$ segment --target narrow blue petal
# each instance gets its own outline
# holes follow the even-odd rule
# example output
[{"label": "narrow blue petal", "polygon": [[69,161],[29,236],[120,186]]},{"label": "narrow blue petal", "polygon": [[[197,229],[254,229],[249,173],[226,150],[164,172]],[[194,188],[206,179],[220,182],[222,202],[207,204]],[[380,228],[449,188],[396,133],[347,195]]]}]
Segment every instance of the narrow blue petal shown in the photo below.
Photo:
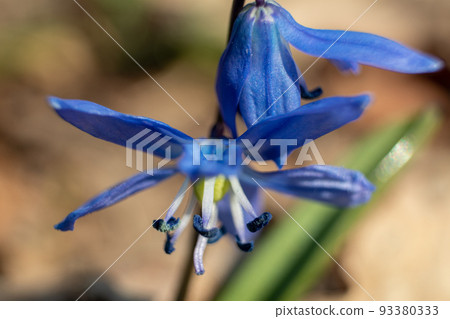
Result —
[{"label": "narrow blue petal", "polygon": [[440,70],[443,66],[443,62],[437,58],[424,54],[383,37],[371,34],[359,32],[336,30],[321,30],[308,28],[298,24],[286,10],[278,6],[269,4],[274,10],[278,26],[284,38],[290,43],[298,49],[308,54],[319,57],[342,61],[341,67],[347,65],[347,70],[355,71],[355,66],[351,63],[357,63],[402,73],[421,73],[434,72]]},{"label": "narrow blue petal", "polygon": [[138,192],[151,187],[157,184],[167,178],[177,173],[177,169],[173,168],[169,168],[155,171],[153,176],[143,173],[137,174],[105,191],[92,199],[76,210],[72,212],[60,223],[54,226],[55,229],[63,231],[73,230],[76,220],[88,214],[110,206]]},{"label": "narrow blue petal", "polygon": [[[130,148],[145,150],[158,156],[172,159],[178,157],[182,152],[182,148],[181,144],[191,142],[192,138],[162,122],[143,117],[129,115],[117,112],[92,102],[79,100],[67,100],[54,97],[50,97],[48,100],[53,109],[66,121],[87,133],[95,137],[123,146],[127,146],[127,140]],[[168,147],[170,147],[170,153],[165,152]]]},{"label": "narrow blue petal", "polygon": [[301,95],[299,82],[300,76],[288,44],[282,37],[275,21],[271,15],[271,11],[264,7],[255,8],[256,12],[256,18],[252,40],[252,49],[251,68],[245,84],[243,88],[239,106],[240,112],[247,126],[250,127],[259,121],[272,116],[289,112],[299,107],[301,102]]},{"label": "narrow blue petal", "polygon": [[341,207],[349,207],[364,204],[370,199],[375,187],[360,172],[339,167],[320,165],[314,165],[295,169],[272,172],[266,173],[258,172],[248,169],[246,171],[246,178],[249,182],[254,179],[261,187],[275,190],[283,193],[305,198]]},{"label": "narrow blue petal", "polygon": [[[261,157],[265,160],[273,160],[279,163],[279,159],[289,154],[294,150],[304,145],[306,140],[313,140],[334,130],[360,117],[366,107],[371,101],[370,96],[365,95],[350,97],[337,97],[325,98],[305,105],[289,113],[269,118],[256,124],[239,137],[241,141],[245,139],[249,140],[251,145],[256,145],[259,140],[266,140],[262,145],[258,152]],[[282,147],[278,146],[284,141],[289,142],[290,145],[286,145],[287,154],[282,154]]]},{"label": "narrow blue petal", "polygon": [[253,27],[255,20],[252,16],[252,7],[248,5],[240,15],[239,15],[234,24],[231,39],[219,62],[216,84],[216,90],[222,115],[225,122],[231,130],[234,137],[237,136],[235,123],[241,92],[250,70],[252,50],[251,44],[252,40]]}]

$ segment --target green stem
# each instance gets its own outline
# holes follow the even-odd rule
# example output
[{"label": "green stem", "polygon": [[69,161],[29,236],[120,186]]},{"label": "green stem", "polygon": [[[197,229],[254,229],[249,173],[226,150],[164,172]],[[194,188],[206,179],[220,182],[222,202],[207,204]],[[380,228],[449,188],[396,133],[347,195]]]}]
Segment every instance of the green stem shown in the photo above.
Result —
[{"label": "green stem", "polygon": [[231,11],[229,28],[228,37],[228,41],[230,40],[234,23],[243,7],[244,7],[245,1],[246,0],[234,0],[233,3],[232,9]]},{"label": "green stem", "polygon": [[[234,23],[245,4],[245,0],[234,0],[233,3],[231,11],[230,18],[228,34],[227,43],[229,43],[231,36],[233,28]],[[223,120],[223,118],[220,110],[218,110],[217,119],[215,124],[211,130],[211,137],[217,138],[221,138],[223,137],[226,126]]]}]

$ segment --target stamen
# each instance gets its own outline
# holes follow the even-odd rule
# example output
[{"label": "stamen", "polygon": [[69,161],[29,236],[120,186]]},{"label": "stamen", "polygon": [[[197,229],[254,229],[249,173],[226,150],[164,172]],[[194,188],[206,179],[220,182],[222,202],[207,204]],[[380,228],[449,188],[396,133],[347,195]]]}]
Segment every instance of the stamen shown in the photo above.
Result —
[{"label": "stamen", "polygon": [[322,95],[323,91],[323,90],[319,87],[311,91],[307,91],[309,90],[305,87],[307,86],[300,85],[301,97],[301,98],[306,99],[314,99]]},{"label": "stamen", "polygon": [[260,230],[266,226],[272,218],[272,216],[270,213],[266,212],[252,221],[248,223],[247,222],[247,227],[250,232],[254,233]]},{"label": "stamen", "polygon": [[165,233],[170,231],[174,231],[179,225],[179,218],[176,218],[172,217],[166,222],[166,221],[161,219],[155,220],[153,222],[152,226],[157,230]]},{"label": "stamen", "polygon": [[195,230],[202,236],[207,238],[211,238],[215,237],[219,233],[219,229],[215,227],[210,229],[205,229],[203,225],[203,220],[201,216],[197,215],[195,215],[193,221],[193,225]]},{"label": "stamen", "polygon": [[240,204],[248,214],[250,214],[253,218],[257,218],[258,216],[255,212],[252,205],[246,196],[238,179],[236,176],[230,176],[229,179],[233,193],[235,194]]},{"label": "stamen", "polygon": [[245,226],[245,222],[243,212],[239,202],[236,195],[232,192],[230,195],[230,206],[231,210],[232,218],[236,231],[238,237],[243,239],[245,241],[246,236],[245,231],[246,231]]},{"label": "stamen", "polygon": [[166,254],[170,254],[175,251],[175,249],[172,240],[173,236],[172,236],[168,233],[166,233],[166,240],[164,248],[164,252],[165,250]]},{"label": "stamen", "polygon": [[236,236],[236,242],[238,246],[242,251],[247,252],[251,252],[253,250],[254,246],[254,245],[253,241],[246,243],[242,243],[239,238],[240,237]]},{"label": "stamen", "polygon": [[208,224],[213,212],[214,202],[214,196],[215,182],[216,178],[214,177],[206,177],[204,183],[204,188],[202,202],[202,212],[203,224]]},{"label": "stamen", "polygon": [[196,196],[192,193],[190,194],[189,200],[182,217],[178,227],[171,236],[167,232],[167,236],[166,243],[164,249],[167,254],[170,254],[175,250],[174,245],[176,241],[181,234],[190,222],[192,215],[197,204],[197,200]]},{"label": "stamen", "polygon": [[203,261],[203,257],[205,249],[206,248],[208,239],[202,236],[199,236],[197,240],[196,246],[194,252],[193,258],[194,264],[194,268],[197,275],[203,275],[205,271],[204,268]]},{"label": "stamen", "polygon": [[[194,261],[194,266],[196,274],[199,275],[205,274],[204,273],[203,256],[209,239],[203,236],[198,236],[197,243],[195,248],[193,257]],[[213,204],[211,211],[211,215],[205,228],[209,229],[214,228],[218,218],[218,210],[217,206]],[[206,180],[204,185],[206,186]],[[205,188],[205,194],[206,192],[206,187]]]},{"label": "stamen", "polygon": [[175,198],[168,210],[164,219],[165,220],[159,219],[153,221],[153,228],[161,232],[167,233],[165,232],[173,231],[178,228],[179,224],[179,218],[174,218],[173,216],[176,211],[179,207],[181,203],[190,184],[189,178],[186,178],[184,181]]},{"label": "stamen", "polygon": [[179,207],[183,199],[190,184],[190,179],[186,178],[183,183],[176,196],[175,195],[175,199],[168,210],[164,219],[165,222],[168,222],[177,210]]},{"label": "stamen", "polygon": [[222,226],[217,233],[215,237],[209,238],[208,239],[208,244],[212,244],[217,242],[217,241],[221,239],[221,237],[227,233],[227,232],[224,226]]},{"label": "stamen", "polygon": [[[240,205],[239,198],[233,191],[230,195],[230,205],[232,216],[236,231],[237,235],[236,236],[236,241],[239,248],[244,251],[249,252],[253,250],[253,242],[248,242],[246,238],[247,238],[246,233],[244,216]],[[233,182],[230,181],[232,185],[233,187]]]}]

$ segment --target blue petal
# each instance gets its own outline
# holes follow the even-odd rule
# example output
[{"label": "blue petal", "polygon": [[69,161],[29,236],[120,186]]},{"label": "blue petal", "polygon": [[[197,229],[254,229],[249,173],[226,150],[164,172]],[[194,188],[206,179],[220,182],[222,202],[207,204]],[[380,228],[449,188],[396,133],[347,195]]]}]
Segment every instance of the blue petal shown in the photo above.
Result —
[{"label": "blue petal", "polygon": [[229,43],[220,60],[218,70],[216,85],[216,90],[222,115],[225,122],[231,130],[234,137],[237,136],[235,120],[242,89],[249,73],[250,67],[250,58],[252,54],[252,50],[251,46],[252,40],[253,27],[255,19],[251,15],[252,10],[249,5],[238,17],[234,24],[231,38]]},{"label": "blue petal", "polygon": [[339,167],[320,165],[311,166],[288,170],[267,173],[257,172],[247,168],[245,178],[249,183],[254,179],[261,187],[275,190],[283,193],[314,200],[341,207],[349,207],[363,204],[369,200],[375,188],[360,172]]},{"label": "blue petal", "polygon": [[299,107],[301,102],[301,96],[298,70],[294,61],[288,44],[281,36],[274,19],[270,16],[271,12],[264,7],[259,7],[255,9],[256,11],[256,21],[254,27],[252,42],[252,48],[251,69],[244,86],[239,104],[240,112],[247,126],[250,127],[259,121],[271,116],[277,115],[289,112]]},{"label": "blue petal", "polygon": [[[371,101],[370,96],[366,95],[351,97],[337,97],[325,98],[305,105],[289,113],[269,118],[256,124],[239,137],[240,140],[248,139],[251,145],[256,145],[259,140],[266,140],[262,145],[258,153],[265,160],[273,160],[279,163],[280,158],[287,155],[294,150],[304,145],[307,139],[313,140],[334,130],[360,117],[365,108]],[[276,145],[275,140],[283,140],[292,144],[287,146],[287,154],[283,154],[279,145]]]},{"label": "blue petal", "polygon": [[443,62],[438,59],[414,50],[386,38],[371,34],[359,32],[336,30],[321,30],[308,28],[298,24],[286,10],[278,6],[270,5],[273,9],[280,30],[285,39],[298,49],[308,54],[315,56],[342,61],[341,66],[347,64],[347,69],[352,70],[356,69],[353,63],[363,64],[375,67],[403,73],[421,73],[434,72],[440,70],[443,66]]},{"label": "blue petal", "polygon": [[92,199],[71,213],[60,223],[54,226],[55,229],[63,231],[73,230],[75,221],[80,218],[88,214],[110,206],[138,192],[151,187],[157,184],[167,178],[177,173],[177,170],[173,168],[169,168],[161,170],[154,171],[154,175],[150,175],[143,173],[137,174],[105,191]]},{"label": "blue petal", "polygon": [[[182,148],[181,144],[191,142],[192,138],[162,122],[143,117],[129,115],[117,112],[100,105],[88,101],[60,99],[55,97],[50,97],[49,102],[55,111],[66,121],[87,133],[101,139],[127,147],[127,141],[129,141],[131,147],[135,149],[140,147],[141,150],[146,150],[158,156],[172,159],[178,157],[182,152]],[[165,152],[170,146],[170,154]]]},{"label": "blue petal", "polygon": [[[253,207],[255,212],[258,216],[262,214],[263,211],[264,201],[260,188],[252,181],[249,183],[242,181],[240,181],[245,194],[249,200]],[[229,199],[229,194],[227,194],[222,200],[218,202],[219,217],[226,232],[235,237],[237,236],[237,233],[232,217]],[[256,236],[256,234],[251,232],[247,229],[245,231],[246,237],[245,239],[249,241],[253,240]],[[244,212],[244,218],[245,224],[252,222],[254,218],[248,214]]]}]

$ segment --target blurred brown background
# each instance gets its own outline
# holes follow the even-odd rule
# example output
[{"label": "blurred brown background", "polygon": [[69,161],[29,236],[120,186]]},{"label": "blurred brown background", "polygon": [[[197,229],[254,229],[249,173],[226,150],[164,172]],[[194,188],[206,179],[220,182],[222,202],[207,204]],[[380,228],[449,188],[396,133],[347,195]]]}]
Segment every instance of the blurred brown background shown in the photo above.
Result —
[{"label": "blurred brown background", "polygon": [[[206,136],[213,122],[217,104],[214,92],[216,66],[226,40],[228,14],[232,1],[80,0],[80,4],[169,92],[179,101],[198,122],[198,126],[150,79],[120,49],[73,1],[42,0],[0,1],[0,299],[75,299],[171,204],[182,178],[175,178],[112,207],[76,222],[76,232],[60,233],[51,227],[68,213],[94,195],[136,172],[125,166],[125,149],[97,140],[61,121],[46,104],[47,95],[90,100],[122,112],[158,119],[195,137]],[[361,120],[318,140],[318,145],[326,163],[332,163],[343,155],[346,149],[363,134],[391,122],[402,119],[433,103],[443,107],[444,126],[435,139],[407,168],[386,195],[352,233],[338,260],[377,300],[450,299],[450,195],[450,148],[448,124],[450,79],[448,70],[432,75],[404,75],[363,67],[360,76],[342,75],[325,61],[320,61],[304,75],[311,87],[321,85],[327,95],[345,95],[369,91],[375,93],[376,101]],[[126,299],[173,300],[187,253],[188,232],[182,236],[175,253],[169,256],[163,252],[164,236],[151,229],[90,291],[89,299]],[[450,3],[446,0],[399,0],[378,2],[351,29],[383,35],[450,61]],[[374,1],[368,0],[279,0],[298,22],[310,27],[345,29]],[[206,275],[194,279],[189,295],[192,300],[208,300],[234,260],[240,256],[232,240],[226,238],[206,250]],[[310,299],[364,300],[368,297],[347,277],[332,265],[330,272],[310,295]],[[315,60],[294,50],[294,55],[301,69],[306,69]],[[274,213],[276,220],[286,217],[267,199],[268,210]],[[286,208],[294,199],[274,194]]]}]

